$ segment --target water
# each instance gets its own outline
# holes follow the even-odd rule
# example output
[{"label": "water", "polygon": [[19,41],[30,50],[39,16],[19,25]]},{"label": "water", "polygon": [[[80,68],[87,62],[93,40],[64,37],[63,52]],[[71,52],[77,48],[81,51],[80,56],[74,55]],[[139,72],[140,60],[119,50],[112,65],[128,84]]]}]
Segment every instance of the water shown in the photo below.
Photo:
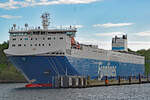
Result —
[{"label": "water", "polygon": [[29,89],[23,88],[25,84],[0,84],[0,100],[150,100],[150,84],[129,85],[119,86],[100,87],[87,88],[77,89],[39,89]]}]

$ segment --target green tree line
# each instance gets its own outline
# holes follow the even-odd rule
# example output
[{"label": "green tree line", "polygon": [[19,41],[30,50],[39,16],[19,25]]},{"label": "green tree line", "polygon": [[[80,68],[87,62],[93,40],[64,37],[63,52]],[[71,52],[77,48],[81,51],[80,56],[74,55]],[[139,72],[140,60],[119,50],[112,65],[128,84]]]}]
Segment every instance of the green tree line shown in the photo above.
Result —
[{"label": "green tree line", "polygon": [[150,49],[147,50],[144,49],[136,51],[136,53],[141,55],[145,57],[145,75],[149,75],[150,73]]},{"label": "green tree line", "polygon": [[3,42],[5,43],[0,44],[0,80],[24,80],[24,78],[22,74],[17,70],[16,69],[14,66],[15,65],[12,65],[6,56],[4,52],[4,50],[8,48],[8,42]]}]

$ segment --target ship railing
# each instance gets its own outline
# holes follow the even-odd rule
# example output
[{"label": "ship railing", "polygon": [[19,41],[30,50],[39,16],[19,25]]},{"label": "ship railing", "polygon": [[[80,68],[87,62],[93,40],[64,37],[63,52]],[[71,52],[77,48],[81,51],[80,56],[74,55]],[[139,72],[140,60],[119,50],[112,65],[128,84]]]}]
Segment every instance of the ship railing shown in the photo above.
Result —
[{"label": "ship railing", "polygon": [[58,31],[67,31],[65,30],[70,31],[68,30],[73,31],[74,30],[75,31],[78,29],[74,27],[68,28],[63,28],[59,27],[61,28],[56,27],[52,27],[48,29],[42,29],[39,27],[33,27],[23,28],[17,27],[19,28],[13,28],[9,29],[9,32],[16,32],[25,31],[38,30],[36,31],[40,30],[49,31],[47,30]]}]

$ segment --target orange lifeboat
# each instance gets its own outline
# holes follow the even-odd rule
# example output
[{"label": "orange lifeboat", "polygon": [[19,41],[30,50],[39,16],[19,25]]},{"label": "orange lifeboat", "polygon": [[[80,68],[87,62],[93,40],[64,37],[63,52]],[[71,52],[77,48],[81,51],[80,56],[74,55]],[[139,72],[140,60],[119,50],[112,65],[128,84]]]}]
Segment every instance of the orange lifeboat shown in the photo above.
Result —
[{"label": "orange lifeboat", "polygon": [[75,45],[76,43],[74,37],[71,37],[71,45]]}]

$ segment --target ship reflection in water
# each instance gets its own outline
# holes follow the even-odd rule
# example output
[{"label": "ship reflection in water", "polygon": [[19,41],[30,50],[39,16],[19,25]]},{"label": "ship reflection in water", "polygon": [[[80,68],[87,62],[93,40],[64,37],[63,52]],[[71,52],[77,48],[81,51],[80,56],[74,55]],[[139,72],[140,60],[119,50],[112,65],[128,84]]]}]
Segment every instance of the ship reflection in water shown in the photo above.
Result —
[{"label": "ship reflection in water", "polygon": [[146,84],[130,85],[118,86],[100,87],[89,88],[75,89],[69,88],[71,89],[40,89],[42,88],[36,89],[30,89],[24,88],[24,85],[26,84],[1,84],[0,87],[0,100],[150,100],[150,84]]}]

